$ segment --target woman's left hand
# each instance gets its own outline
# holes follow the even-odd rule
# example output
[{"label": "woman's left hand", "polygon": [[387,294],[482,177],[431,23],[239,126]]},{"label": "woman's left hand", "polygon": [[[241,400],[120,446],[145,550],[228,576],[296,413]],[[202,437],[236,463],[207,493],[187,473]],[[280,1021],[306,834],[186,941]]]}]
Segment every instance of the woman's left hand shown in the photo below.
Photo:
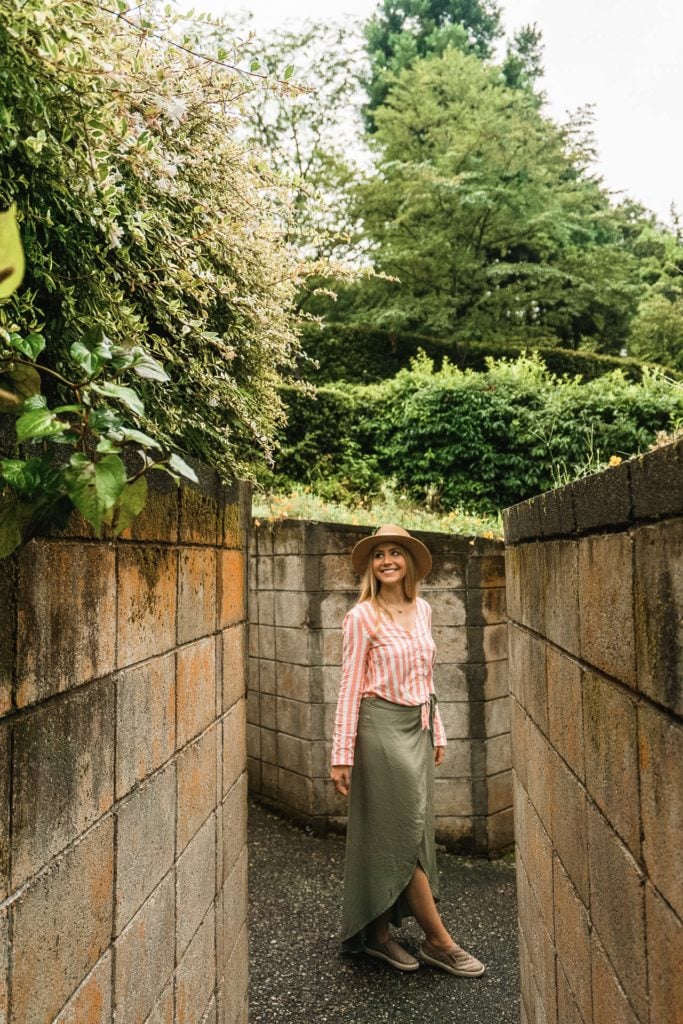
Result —
[{"label": "woman's left hand", "polygon": [[445,746],[436,746],[435,749],[434,761],[437,768],[443,762],[445,754]]}]

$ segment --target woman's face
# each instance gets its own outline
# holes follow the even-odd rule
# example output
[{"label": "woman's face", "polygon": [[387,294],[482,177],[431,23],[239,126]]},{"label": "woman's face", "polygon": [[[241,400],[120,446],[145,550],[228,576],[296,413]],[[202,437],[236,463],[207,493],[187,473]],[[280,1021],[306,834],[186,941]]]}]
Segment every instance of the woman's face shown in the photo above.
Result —
[{"label": "woman's face", "polygon": [[378,581],[384,584],[395,583],[404,579],[406,575],[406,561],[402,549],[396,544],[381,544],[374,548],[372,558],[373,574]]}]

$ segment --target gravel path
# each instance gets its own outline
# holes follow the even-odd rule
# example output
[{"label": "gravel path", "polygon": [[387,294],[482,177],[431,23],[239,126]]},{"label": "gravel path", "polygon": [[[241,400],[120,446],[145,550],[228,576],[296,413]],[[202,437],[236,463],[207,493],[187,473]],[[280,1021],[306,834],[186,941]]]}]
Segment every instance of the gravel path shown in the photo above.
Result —
[{"label": "gravel path", "polygon": [[[250,1024],[381,1024],[517,1024],[519,1019],[514,866],[510,860],[491,861],[462,858],[440,851],[441,910],[459,942],[487,963],[487,972],[482,979],[460,979],[423,965],[415,974],[402,974],[365,956],[340,956],[338,934],[344,851],[343,839],[335,836],[320,837],[299,829],[257,804],[251,802],[249,832],[250,870]],[[407,947],[415,952],[422,934],[413,920],[400,933]]]}]

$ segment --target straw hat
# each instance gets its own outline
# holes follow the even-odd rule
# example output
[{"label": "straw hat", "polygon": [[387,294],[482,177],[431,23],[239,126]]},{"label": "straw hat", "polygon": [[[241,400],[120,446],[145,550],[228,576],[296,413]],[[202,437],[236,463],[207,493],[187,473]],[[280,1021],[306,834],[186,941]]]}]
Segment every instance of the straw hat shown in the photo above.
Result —
[{"label": "straw hat", "polygon": [[365,571],[370,554],[377,545],[393,541],[409,551],[414,560],[418,579],[424,578],[431,571],[432,561],[431,556],[425,545],[403,528],[394,524],[388,524],[378,528],[374,534],[359,541],[354,547],[351,554],[352,563],[357,572],[361,574]]}]

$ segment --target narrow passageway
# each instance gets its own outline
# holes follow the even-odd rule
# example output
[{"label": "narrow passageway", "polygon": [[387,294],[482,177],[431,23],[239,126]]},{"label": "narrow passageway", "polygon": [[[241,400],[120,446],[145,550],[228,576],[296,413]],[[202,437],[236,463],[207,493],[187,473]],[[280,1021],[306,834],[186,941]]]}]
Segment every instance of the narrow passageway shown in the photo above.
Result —
[{"label": "narrow passageway", "polygon": [[[249,809],[250,907],[250,1024],[381,1024],[423,1024],[428,1020],[448,1024],[517,1024],[519,1019],[515,881],[514,866],[509,859],[493,861],[461,858],[440,851],[439,860],[443,916],[459,942],[487,963],[487,973],[482,979],[460,979],[423,966],[415,974],[403,975],[367,957],[341,957],[338,950],[339,904],[343,872],[344,846],[342,837],[312,835],[252,802]],[[421,933],[413,921],[401,931],[406,945],[415,953]]]}]

